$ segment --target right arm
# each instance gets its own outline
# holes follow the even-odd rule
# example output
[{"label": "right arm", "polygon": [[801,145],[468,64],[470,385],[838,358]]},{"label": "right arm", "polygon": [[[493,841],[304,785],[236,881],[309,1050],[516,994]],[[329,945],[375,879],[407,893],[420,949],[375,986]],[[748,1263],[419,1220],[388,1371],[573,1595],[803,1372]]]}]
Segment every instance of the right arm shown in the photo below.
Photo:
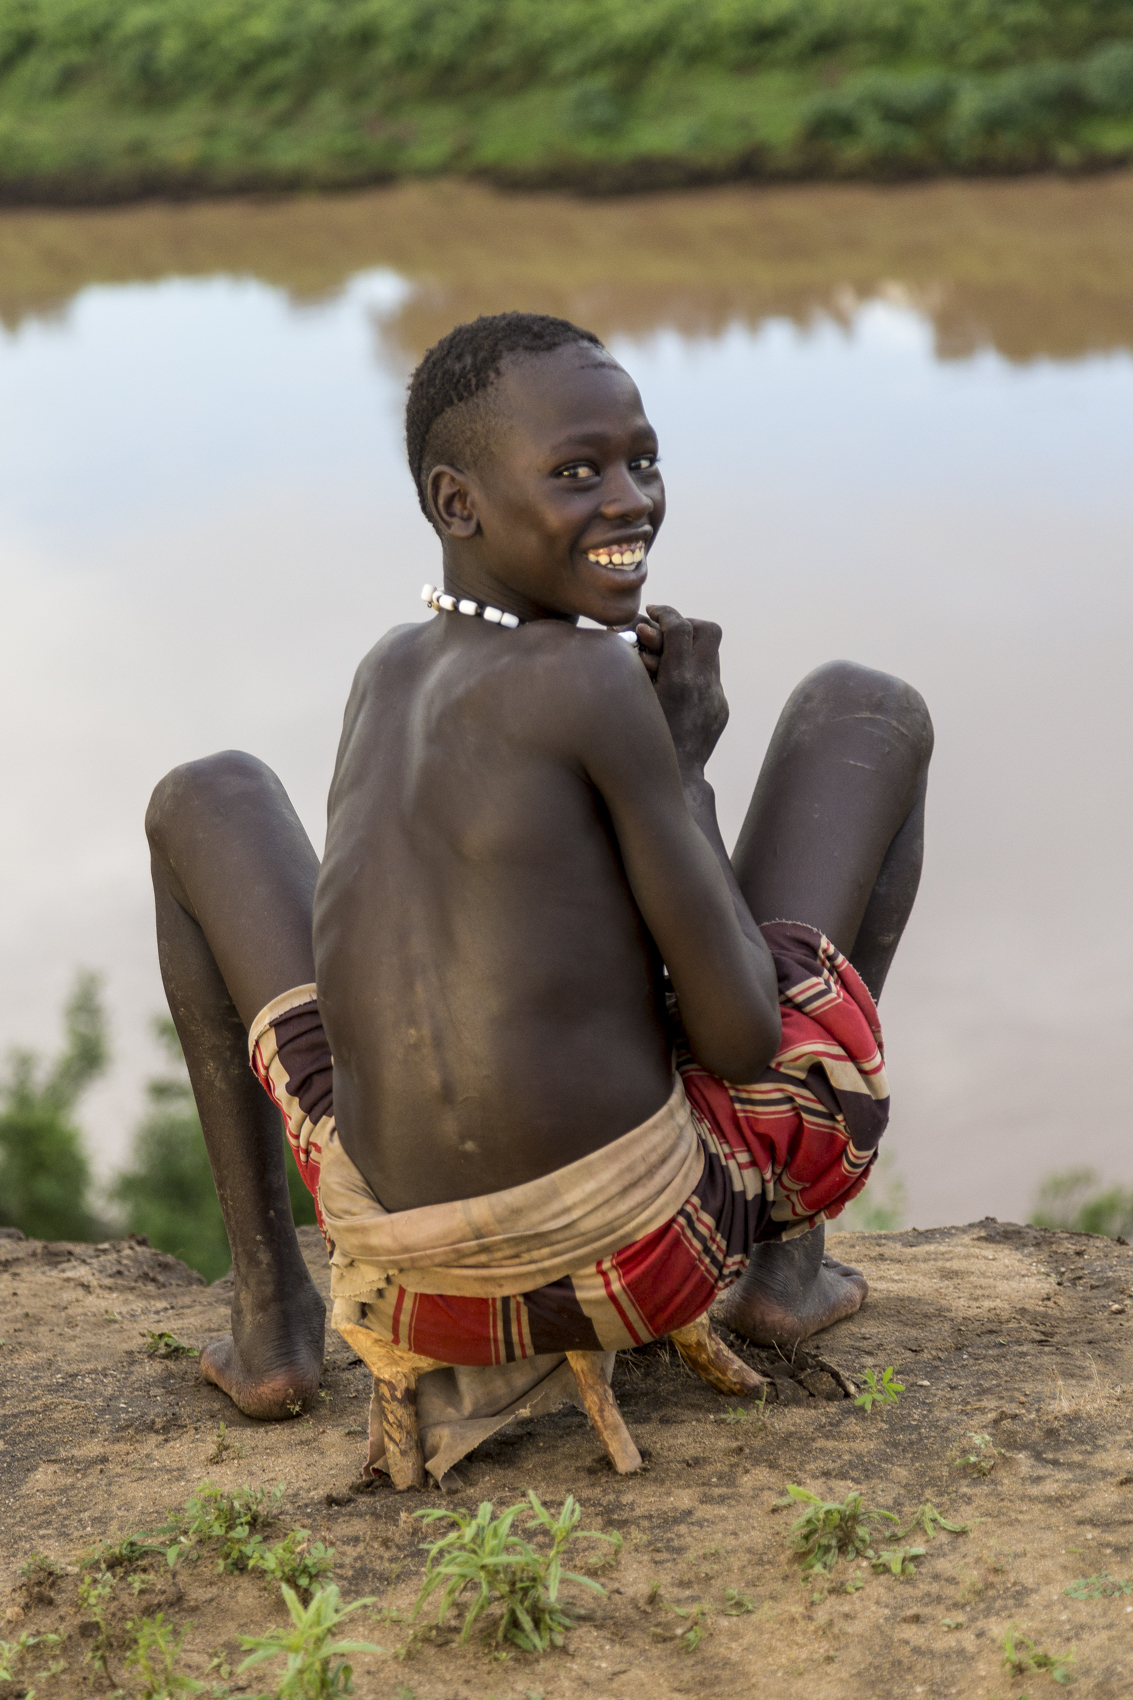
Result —
[{"label": "right arm", "polygon": [[732,874],[716,822],[712,794],[700,766],[690,759],[684,775],[665,711],[641,662],[620,643],[593,645],[583,691],[572,690],[574,729],[582,765],[608,810],[632,893],[669,973],[693,1056],[709,1071],[736,1084],[756,1080],[780,1045],[780,1024],[775,966]]}]

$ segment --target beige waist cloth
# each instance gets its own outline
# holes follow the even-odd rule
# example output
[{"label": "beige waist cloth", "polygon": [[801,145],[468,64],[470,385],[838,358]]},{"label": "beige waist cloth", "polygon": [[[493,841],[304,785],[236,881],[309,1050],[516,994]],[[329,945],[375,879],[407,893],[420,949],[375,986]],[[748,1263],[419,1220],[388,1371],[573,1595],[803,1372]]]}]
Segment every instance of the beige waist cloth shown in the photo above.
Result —
[{"label": "beige waist cloth", "polygon": [[[388,1351],[378,1297],[389,1282],[416,1292],[493,1298],[526,1292],[586,1268],[667,1222],[694,1192],[704,1159],[679,1075],[669,1100],[650,1120],[596,1152],[535,1181],[479,1197],[394,1213],[383,1210],[333,1129],[324,1141],[318,1197],[332,1251],[333,1324],[378,1376]],[[560,1352],[486,1367],[436,1365],[419,1377],[417,1407],[426,1466],[437,1482],[475,1447],[509,1423],[546,1414],[567,1403],[583,1408],[573,1373]],[[367,1475],[388,1469],[377,1391],[371,1403]],[[614,1352],[602,1358],[607,1378],[613,1376]]]},{"label": "beige waist cloth", "polygon": [[693,1193],[703,1168],[703,1155],[681,1079],[678,1075],[668,1101],[646,1122],[593,1153],[536,1180],[482,1196],[392,1213],[383,1208],[332,1130],[322,1149],[319,1200],[332,1250],[332,1293],[335,1299],[362,1299],[394,1281],[411,1292],[496,1298],[530,1291],[595,1264],[666,1223]]},{"label": "beige waist cloth", "polygon": [[[277,1047],[276,1022],[305,1017],[305,1068],[329,1068],[331,1051],[311,1019],[317,1008],[317,987],[308,984],[283,994],[261,1011],[249,1033],[249,1049],[256,1075],[287,1118],[292,1146],[305,1178],[319,1163],[318,1200],[332,1254],[333,1324],[377,1376],[387,1372],[391,1352],[403,1358],[403,1348],[390,1346],[389,1297],[394,1289],[492,1299],[522,1294],[586,1269],[656,1229],[677,1213],[699,1183],[704,1157],[680,1076],[666,1104],[644,1123],[590,1155],[537,1180],[484,1196],[394,1213],[385,1211],[340,1143],[330,1101],[305,1111]],[[580,1401],[574,1377],[562,1352],[481,1367],[453,1366],[408,1354],[419,1371],[418,1414],[427,1467],[438,1480],[469,1450],[507,1423]],[[367,1474],[386,1467],[380,1408],[372,1402]],[[613,1369],[613,1351],[604,1354],[607,1374]]]}]

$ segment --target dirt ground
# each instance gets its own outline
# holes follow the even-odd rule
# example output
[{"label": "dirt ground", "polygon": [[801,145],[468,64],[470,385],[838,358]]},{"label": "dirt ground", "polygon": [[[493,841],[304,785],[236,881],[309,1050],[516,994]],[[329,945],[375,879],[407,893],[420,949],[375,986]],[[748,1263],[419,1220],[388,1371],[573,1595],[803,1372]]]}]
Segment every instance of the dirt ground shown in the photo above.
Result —
[{"label": "dirt ground", "polygon": [[[133,1589],[123,1573],[109,1604],[109,1677],[89,1661],[93,1625],[77,1598],[80,1556],[96,1542],[153,1528],[200,1483],[287,1487],[279,1533],[300,1525],[337,1549],[335,1577],[346,1599],[374,1594],[377,1604],[351,1618],[349,1632],[386,1649],[355,1659],[356,1694],[368,1700],[571,1700],[580,1695],[636,1700],[701,1693],[727,1700],[767,1687],[786,1700],[1054,1696],[1050,1670],[1015,1673],[1004,1666],[1004,1636],[1028,1637],[1040,1652],[1076,1655],[1063,1670],[1083,1699],[1133,1695],[1133,1591],[1076,1599],[1065,1590],[1082,1577],[1133,1577],[1133,1445],[1128,1412],[1133,1383],[1133,1249],[1096,1237],[1046,1232],[987,1220],[965,1228],[838,1236],[839,1254],[864,1268],[872,1288],[865,1308],[814,1343],[827,1363],[860,1386],[865,1368],[894,1365],[906,1388],[896,1403],[859,1410],[831,1374],[802,1352],[793,1365],[748,1350],[751,1361],[773,1370],[779,1397],[760,1413],[697,1382],[663,1344],[619,1357],[614,1388],[647,1463],[637,1477],[614,1476],[582,1414],[568,1409],[496,1437],[456,1468],[447,1495],[359,1491],[370,1378],[339,1337],[329,1335],[322,1400],[311,1416],[280,1425],[249,1422],[199,1377],[195,1360],[159,1361],[144,1355],[146,1331],[166,1331],[197,1348],[225,1328],[231,1285],[209,1285],[173,1259],[135,1241],[96,1246],[0,1240],[0,1641],[53,1631],[63,1642],[23,1654],[0,1699],[142,1692],[124,1661],[127,1618],[161,1611],[186,1633],[183,1670],[239,1695],[272,1687],[271,1664],[239,1676],[240,1637],[284,1622],[279,1593],[260,1576],[218,1574],[213,1563],[145,1562]],[[603,1573],[607,1596],[573,1595],[584,1609],[561,1651],[493,1657],[491,1640],[458,1646],[455,1628],[412,1638],[407,1616],[420,1584],[422,1527],[408,1514],[424,1505],[508,1505],[532,1488],[555,1509],[570,1492],[583,1503],[583,1526],[624,1535],[622,1557]],[[804,1578],[788,1544],[793,1512],[774,1508],[790,1482],[837,1500],[853,1489],[907,1521],[926,1498],[970,1532],[904,1538],[927,1550],[908,1579],[840,1564],[830,1580]],[[33,1551],[59,1561],[64,1574],[42,1582],[19,1575]],[[325,1289],[325,1268],[316,1231],[302,1230],[310,1266]],[[697,1605],[704,1634],[690,1651],[683,1635]],[[751,1603],[727,1616],[729,1588]]]}]

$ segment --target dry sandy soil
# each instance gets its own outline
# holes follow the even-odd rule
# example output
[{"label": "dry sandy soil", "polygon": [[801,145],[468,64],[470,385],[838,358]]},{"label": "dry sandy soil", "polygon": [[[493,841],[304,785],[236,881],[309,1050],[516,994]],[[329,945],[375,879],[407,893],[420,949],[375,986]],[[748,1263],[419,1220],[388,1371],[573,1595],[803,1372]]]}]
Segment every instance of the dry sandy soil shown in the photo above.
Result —
[{"label": "dry sandy soil", "polygon": [[[239,1676],[240,1638],[284,1621],[279,1594],[260,1576],[218,1574],[209,1555],[169,1571],[163,1558],[142,1564],[135,1589],[121,1571],[108,1607],[110,1677],[90,1663],[93,1623],[78,1602],[79,1558],[97,1542],[154,1527],[200,1483],[287,1487],[279,1533],[300,1525],[337,1549],[336,1579],[347,1599],[374,1594],[378,1604],[351,1619],[351,1631],[387,1650],[355,1659],[356,1692],[367,1700],[570,1700],[583,1695],[633,1700],[690,1694],[853,1700],[912,1695],[1014,1698],[1057,1693],[1050,1671],[1005,1668],[1004,1635],[1028,1636],[1039,1651],[1077,1654],[1064,1672],[1083,1699],[1133,1695],[1133,1592],[1078,1599],[1065,1591],[1079,1578],[1133,1576],[1133,1444],[1127,1410],[1133,1383],[1133,1250],[1096,1238],[983,1222],[964,1228],[839,1236],[839,1253],[864,1267],[873,1289],[863,1312],[821,1337],[822,1357],[858,1384],[866,1367],[895,1365],[906,1386],[897,1403],[864,1412],[807,1355],[773,1364],[780,1398],[747,1415],[691,1377],[664,1345],[619,1358],[614,1387],[647,1462],[639,1477],[615,1477],[581,1414],[568,1409],[494,1438],[456,1469],[447,1496],[358,1491],[369,1377],[338,1337],[329,1337],[323,1397],[311,1417],[275,1426],[248,1421],[199,1377],[194,1360],[157,1361],[144,1355],[145,1331],[167,1331],[195,1347],[224,1330],[231,1286],[206,1286],[180,1263],[137,1242],[92,1246],[0,1240],[0,1640],[54,1631],[62,1644],[25,1652],[0,1698],[141,1693],[125,1662],[127,1618],[161,1611],[184,1629],[183,1670],[235,1694],[273,1687],[271,1664]],[[560,1651],[493,1659],[490,1640],[458,1646],[455,1627],[411,1640],[407,1615],[420,1585],[422,1528],[408,1513],[426,1505],[510,1504],[531,1488],[556,1509],[569,1491],[583,1503],[585,1527],[623,1533],[625,1549]],[[935,1536],[909,1579],[859,1570],[865,1584],[848,1593],[846,1562],[827,1580],[804,1579],[788,1542],[793,1512],[774,1509],[789,1482],[839,1500],[852,1489],[907,1521],[926,1498],[970,1532]],[[33,1551],[58,1560],[64,1572],[44,1585],[19,1573]],[[703,1607],[704,1636],[692,1651],[676,1638],[691,1622],[671,1608]],[[319,1239],[303,1230],[310,1266],[325,1286]],[[725,1615],[728,1588],[745,1595],[753,1609]],[[985,1474],[953,1460],[973,1453],[993,1465]]]}]

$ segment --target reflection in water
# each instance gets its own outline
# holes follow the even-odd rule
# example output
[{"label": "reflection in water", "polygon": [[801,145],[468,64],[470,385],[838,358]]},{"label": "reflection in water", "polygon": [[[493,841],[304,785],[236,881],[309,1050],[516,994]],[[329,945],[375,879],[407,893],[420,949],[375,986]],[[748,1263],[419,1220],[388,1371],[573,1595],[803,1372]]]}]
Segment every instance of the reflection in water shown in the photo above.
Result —
[{"label": "reflection in water", "polygon": [[1074,356],[1133,343],[1133,174],[1078,180],[1052,179],[894,186],[745,187],[590,201],[552,195],[503,195],[475,185],[413,183],[337,197],[173,206],[163,203],[107,211],[0,211],[0,321],[12,328],[26,316],[59,310],[85,285],[216,274],[259,277],[302,301],[325,299],[360,271],[384,266],[412,281],[412,291],[392,333],[413,358],[456,321],[514,305],[571,316],[606,335],[640,336],[664,325],[690,335],[716,334],[737,321],[752,328],[771,315],[806,322],[819,308],[847,321],[858,299],[887,294],[916,305],[933,319],[939,355],[963,355],[988,342],[1011,360]]},{"label": "reflection in water", "polygon": [[1118,967],[1131,947],[1126,760],[1133,314],[1133,178],[1087,182],[721,192],[620,202],[498,197],[471,187],[416,185],[328,201],[0,215],[0,567],[5,623],[0,780],[15,824],[2,853],[0,1039],[45,1043],[76,961],[106,968],[122,1064],[88,1119],[104,1160],[121,1152],[147,1062],[145,1020],[158,1003],[140,822],[149,786],[173,762],[225,745],[253,748],[281,772],[316,840],[344,697],[356,659],[391,622],[421,617],[416,591],[437,560],[401,460],[400,411],[404,372],[420,348],[462,316],[516,305],[566,312],[604,332],[636,376],[661,435],[672,515],[653,558],[653,595],[721,621],[732,720],[713,768],[726,832],[736,831],[775,712],[801,673],[836,653],[905,674],[926,691],[939,729],[923,896],[883,1003],[897,1104],[892,1141],[918,1223],[1025,1211],[1039,1173],[1083,1161],[1128,1180],[1128,1103],[1120,1073],[1132,998]]}]

